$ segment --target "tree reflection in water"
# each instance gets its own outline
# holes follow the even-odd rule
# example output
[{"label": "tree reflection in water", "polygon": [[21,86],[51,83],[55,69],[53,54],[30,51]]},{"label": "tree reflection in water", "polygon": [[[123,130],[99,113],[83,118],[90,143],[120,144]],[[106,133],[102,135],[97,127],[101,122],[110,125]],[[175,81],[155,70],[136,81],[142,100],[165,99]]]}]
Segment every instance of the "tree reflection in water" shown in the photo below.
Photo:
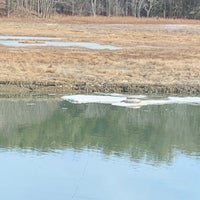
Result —
[{"label": "tree reflection in water", "polygon": [[173,105],[149,106],[138,109],[120,108],[108,105],[92,104],[74,105],[67,102],[49,101],[44,100],[42,101],[35,100],[34,104],[29,106],[26,101],[20,100],[10,101],[12,100],[2,100],[0,103],[0,146],[3,148],[35,149],[39,151],[45,151],[60,150],[70,148],[79,150],[84,149],[100,150],[106,154],[127,155],[133,160],[138,161],[145,159],[154,163],[167,162],[171,162],[176,151],[183,151],[187,154],[199,154],[200,150],[200,106],[188,105]]}]

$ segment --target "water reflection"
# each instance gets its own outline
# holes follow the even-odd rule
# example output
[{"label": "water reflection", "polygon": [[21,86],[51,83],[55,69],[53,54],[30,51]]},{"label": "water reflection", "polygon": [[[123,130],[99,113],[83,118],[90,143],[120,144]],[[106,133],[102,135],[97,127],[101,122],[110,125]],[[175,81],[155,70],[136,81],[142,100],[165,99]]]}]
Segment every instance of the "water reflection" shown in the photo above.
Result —
[{"label": "water reflection", "polygon": [[176,152],[182,152],[189,155],[200,155],[200,106],[186,105],[175,105],[149,106],[138,109],[120,108],[107,105],[92,104],[78,105],[74,105],[64,101],[63,102],[42,100],[31,103],[23,100],[18,101],[6,100],[0,100],[0,147],[7,149],[35,149],[39,151],[51,151],[69,149],[79,150],[84,149],[89,149],[101,151],[106,155],[123,155],[128,156],[135,161],[139,161],[144,159],[155,164],[162,162],[166,162],[171,163]]}]

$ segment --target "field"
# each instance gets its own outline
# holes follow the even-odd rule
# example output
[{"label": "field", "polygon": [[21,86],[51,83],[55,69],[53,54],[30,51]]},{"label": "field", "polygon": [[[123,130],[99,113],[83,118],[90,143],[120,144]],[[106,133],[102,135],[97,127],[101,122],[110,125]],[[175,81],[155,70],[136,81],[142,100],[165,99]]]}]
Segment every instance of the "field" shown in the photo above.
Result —
[{"label": "field", "polygon": [[22,92],[26,91],[49,92],[113,92],[146,93],[158,93],[191,94],[196,95],[200,94],[200,21],[170,19],[166,20],[160,19],[143,19],[107,17],[56,17],[49,19],[40,19],[0,18],[0,36],[44,36],[61,38],[65,41],[80,42],[93,42],[108,45],[114,45],[120,49],[114,50],[92,50],[87,48],[73,47],[45,47],[39,46],[19,47],[15,47],[0,45],[0,92]]}]

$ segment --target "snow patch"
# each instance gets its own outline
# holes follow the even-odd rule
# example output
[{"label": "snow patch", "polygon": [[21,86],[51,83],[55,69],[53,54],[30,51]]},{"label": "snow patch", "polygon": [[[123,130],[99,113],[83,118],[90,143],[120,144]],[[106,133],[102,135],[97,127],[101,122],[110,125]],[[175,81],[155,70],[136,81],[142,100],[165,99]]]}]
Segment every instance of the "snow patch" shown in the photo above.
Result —
[{"label": "snow patch", "polygon": [[18,36],[0,36],[0,43],[1,45],[18,47],[37,46],[43,46],[62,47],[79,47],[86,48],[94,50],[102,50],[106,49],[111,50],[115,50],[120,49],[120,48],[110,45],[104,45],[96,43],[90,42],[74,42],[62,41],[62,38],[50,37],[44,37]]},{"label": "snow patch", "polygon": [[126,107],[135,108],[139,108],[143,106],[154,105],[176,104],[185,104],[196,105],[200,105],[200,97],[169,97],[162,99],[147,99],[146,96],[141,95],[131,95],[127,96],[123,95],[114,94],[112,95],[75,95],[63,96],[62,99],[75,104],[92,103],[110,104],[116,106]]}]

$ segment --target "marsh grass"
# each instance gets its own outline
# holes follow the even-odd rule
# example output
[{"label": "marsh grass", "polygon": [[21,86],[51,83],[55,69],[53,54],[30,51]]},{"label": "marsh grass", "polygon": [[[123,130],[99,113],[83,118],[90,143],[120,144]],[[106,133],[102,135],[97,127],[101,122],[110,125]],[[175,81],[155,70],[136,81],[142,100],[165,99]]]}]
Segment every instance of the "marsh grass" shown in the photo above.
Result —
[{"label": "marsh grass", "polygon": [[[162,19],[143,19],[106,17],[62,17],[58,19],[56,15],[54,18],[44,20],[38,19],[30,19],[28,22],[27,19],[11,18],[0,19],[1,23],[0,27],[1,35],[45,36],[61,37],[66,41],[79,41],[94,42],[104,44],[112,44],[121,48],[121,49],[113,51],[105,50],[90,50],[82,48],[66,47],[41,47],[37,46],[20,48],[0,46],[0,79],[3,81],[21,81],[40,82],[45,83],[49,81],[61,84],[68,87],[78,82],[85,82],[91,85],[104,83],[113,84],[124,83],[133,84],[158,84],[162,85],[177,84],[187,85],[200,84],[200,28],[199,21],[170,19],[166,20]],[[175,29],[166,26],[168,24],[186,24]]]}]

